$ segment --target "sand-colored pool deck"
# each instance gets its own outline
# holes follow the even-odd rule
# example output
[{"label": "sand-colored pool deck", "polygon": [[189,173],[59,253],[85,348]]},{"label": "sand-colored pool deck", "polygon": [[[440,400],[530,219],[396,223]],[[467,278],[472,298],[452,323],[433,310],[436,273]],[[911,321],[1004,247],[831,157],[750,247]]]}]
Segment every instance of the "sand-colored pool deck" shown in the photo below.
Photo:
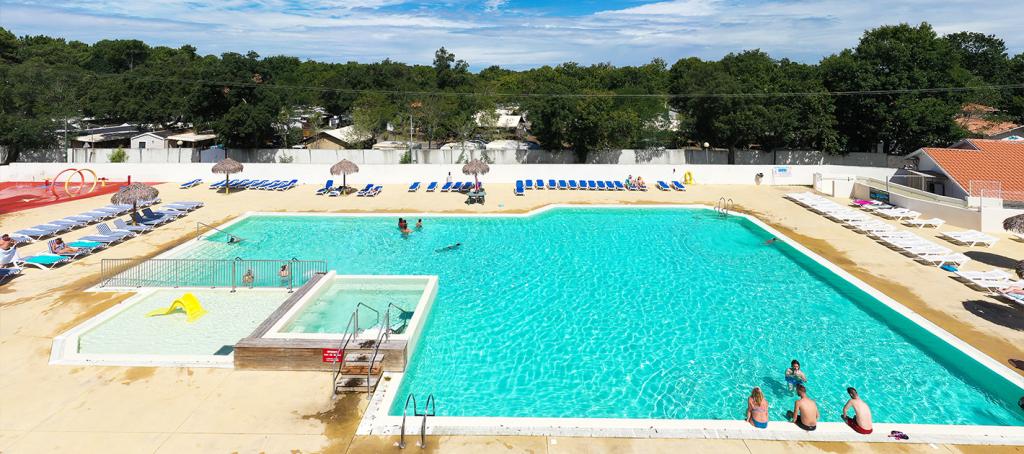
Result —
[{"label": "sand-colored pool deck", "polygon": [[[132,295],[128,293],[83,292],[98,282],[101,258],[152,257],[194,237],[197,221],[217,225],[249,211],[418,213],[423,212],[524,212],[553,203],[606,204],[713,204],[721,197],[733,198],[738,208],[755,216],[1024,376],[1024,310],[983,294],[949,278],[949,273],[922,265],[783,198],[786,192],[810,190],[798,187],[693,185],[688,192],[528,191],[526,196],[514,197],[511,185],[489,184],[487,205],[466,206],[464,195],[440,193],[406,193],[405,187],[390,184],[378,198],[316,197],[310,184],[285,192],[245,191],[224,195],[202,187],[181,191],[176,184],[157,185],[164,201],[195,200],[206,202],[206,207],[157,230],[52,271],[26,270],[24,275],[0,287],[0,453],[88,452],[171,453],[196,452],[398,452],[393,437],[358,437],[354,435],[367,399],[359,394],[331,400],[330,374],[314,372],[267,372],[224,369],[50,366],[48,362],[52,338]],[[1024,446],[963,446],[897,443],[820,443],[779,441],[634,439],[488,436],[428,437],[428,450],[418,449],[411,438],[405,452],[486,453],[613,453],[700,452],[738,453],[805,452],[855,453],[864,452],[949,452],[1024,453]],[[1015,260],[1024,259],[1024,243],[1000,234],[1001,240],[992,248],[954,246],[938,238],[937,242],[973,257],[967,270],[1010,269]],[[88,210],[109,202],[105,197],[79,200],[0,216],[0,232],[7,232]],[[67,241],[96,232],[91,226],[63,236]],[[45,249],[44,241],[20,248],[23,256]],[[935,236],[934,229],[913,230],[920,235]]]}]

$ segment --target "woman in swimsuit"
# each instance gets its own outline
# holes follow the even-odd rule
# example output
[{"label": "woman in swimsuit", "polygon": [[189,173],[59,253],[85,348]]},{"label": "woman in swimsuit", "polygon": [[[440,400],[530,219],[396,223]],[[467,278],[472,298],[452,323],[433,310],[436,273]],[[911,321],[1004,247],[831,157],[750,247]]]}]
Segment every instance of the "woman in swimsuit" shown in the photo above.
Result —
[{"label": "woman in swimsuit", "polygon": [[748,399],[748,405],[746,415],[746,420],[755,427],[763,429],[767,428],[768,420],[768,403],[759,387],[754,387]]}]

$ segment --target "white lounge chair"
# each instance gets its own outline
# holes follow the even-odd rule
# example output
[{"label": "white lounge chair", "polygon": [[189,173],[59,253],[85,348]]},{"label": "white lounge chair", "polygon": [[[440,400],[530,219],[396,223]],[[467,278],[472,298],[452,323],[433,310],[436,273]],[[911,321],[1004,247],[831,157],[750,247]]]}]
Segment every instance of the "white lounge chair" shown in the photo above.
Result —
[{"label": "white lounge chair", "polygon": [[972,246],[982,245],[992,247],[998,240],[998,238],[973,230],[963,232],[944,232],[941,236],[952,242]]},{"label": "white lounge chair", "polygon": [[937,229],[945,223],[945,221],[936,217],[931,219],[909,219],[903,223],[909,226],[921,228],[930,227]]},{"label": "white lounge chair", "polygon": [[936,255],[922,255],[917,257],[920,261],[940,267],[949,264],[954,264],[959,268],[970,261],[970,258],[963,254],[957,253],[952,254]]},{"label": "white lounge chair", "polygon": [[1020,306],[1024,309],[1024,294],[1013,292],[1008,291],[1005,289],[1000,289],[996,294],[1001,297],[1005,300]]}]

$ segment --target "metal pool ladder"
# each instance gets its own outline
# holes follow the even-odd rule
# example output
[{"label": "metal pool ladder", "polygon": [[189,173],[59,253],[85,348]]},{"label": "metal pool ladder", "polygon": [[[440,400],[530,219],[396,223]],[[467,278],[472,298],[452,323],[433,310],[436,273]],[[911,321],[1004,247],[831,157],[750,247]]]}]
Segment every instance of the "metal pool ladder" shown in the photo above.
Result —
[{"label": "metal pool ladder", "polygon": [[409,403],[413,403],[413,416],[422,416],[420,439],[416,445],[422,449],[426,447],[425,433],[427,420],[428,416],[435,416],[436,412],[434,395],[430,394],[427,399],[422,414],[418,410],[416,400],[414,394],[410,393],[406,401],[403,411],[403,415],[399,442],[396,445],[400,450],[405,448],[406,419],[408,414]]},{"label": "metal pool ladder", "polygon": [[728,217],[730,213],[733,209],[734,204],[733,199],[729,198],[721,197],[716,204],[714,208],[717,213],[722,217]]}]

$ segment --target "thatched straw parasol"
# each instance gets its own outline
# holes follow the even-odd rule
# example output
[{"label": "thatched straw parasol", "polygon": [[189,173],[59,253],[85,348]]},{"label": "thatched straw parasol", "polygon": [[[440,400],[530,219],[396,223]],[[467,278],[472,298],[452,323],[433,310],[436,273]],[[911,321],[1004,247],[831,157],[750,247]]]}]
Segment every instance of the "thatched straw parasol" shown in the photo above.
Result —
[{"label": "thatched straw parasol", "polygon": [[489,166],[485,163],[479,159],[475,159],[464,165],[463,169],[463,173],[467,175],[472,174],[474,178],[475,183],[474,188],[479,187],[478,175],[483,175],[489,173]]},{"label": "thatched straw parasol", "polygon": [[343,175],[343,182],[342,189],[347,188],[347,175],[357,173],[359,172],[359,167],[350,160],[344,159],[330,167],[330,173],[333,175]]},{"label": "thatched straw parasol", "polygon": [[[1017,215],[1004,220],[1003,224],[1003,228],[1008,231],[1020,233],[1024,234],[1024,215]],[[1024,259],[1023,261],[1018,262],[1015,268],[1017,275],[1022,279],[1024,279]]]},{"label": "thatched straw parasol", "polygon": [[[157,189],[142,183],[133,183],[129,185],[121,187],[111,198],[111,203],[116,204],[131,204],[133,215],[136,213],[138,202],[156,199],[160,193]],[[132,221],[134,223],[134,215]]]},{"label": "thatched straw parasol", "polygon": [[225,158],[213,166],[212,171],[214,173],[221,174],[225,174],[225,192],[228,193],[229,189],[228,185],[229,181],[229,175],[239,173],[243,171],[244,167],[242,164],[230,158]]}]

